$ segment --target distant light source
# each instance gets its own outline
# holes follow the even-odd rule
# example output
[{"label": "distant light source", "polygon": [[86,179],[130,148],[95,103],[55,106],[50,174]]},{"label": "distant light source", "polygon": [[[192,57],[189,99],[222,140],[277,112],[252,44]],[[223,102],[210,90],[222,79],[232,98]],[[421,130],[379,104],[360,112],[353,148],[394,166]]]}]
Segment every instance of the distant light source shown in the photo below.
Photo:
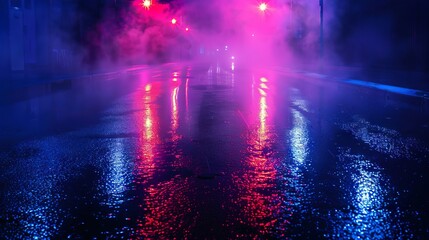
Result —
[{"label": "distant light source", "polygon": [[143,6],[144,7],[148,9],[151,7],[152,3],[152,1],[150,0],[143,0],[142,4]]},{"label": "distant light source", "polygon": [[263,12],[267,10],[268,6],[266,3],[261,3],[259,6],[259,10]]},{"label": "distant light source", "polygon": [[171,22],[173,25],[177,23],[177,19],[173,18],[171,21]]},{"label": "distant light source", "polygon": [[186,26],[185,31],[189,31],[189,28],[187,27]]},{"label": "distant light source", "polygon": [[264,83],[268,82],[268,79],[266,77],[262,77],[261,76],[260,81]]}]

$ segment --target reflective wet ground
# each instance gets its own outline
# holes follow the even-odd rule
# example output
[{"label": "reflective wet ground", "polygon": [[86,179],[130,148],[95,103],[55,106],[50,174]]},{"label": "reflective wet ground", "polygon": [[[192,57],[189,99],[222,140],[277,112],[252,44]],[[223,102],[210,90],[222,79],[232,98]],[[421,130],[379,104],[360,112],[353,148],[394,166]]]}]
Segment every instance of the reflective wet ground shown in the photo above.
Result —
[{"label": "reflective wet ground", "polygon": [[349,239],[427,239],[429,235],[429,196],[428,192],[429,128],[427,106],[418,99],[400,96],[326,80],[313,80],[262,69],[236,69],[228,64],[187,65],[171,64],[116,76],[112,79],[95,79],[70,85],[30,99],[1,105],[0,196],[0,239],[46,238],[158,238],[165,239],[180,238],[203,239],[267,238],[288,239],[310,238]]}]

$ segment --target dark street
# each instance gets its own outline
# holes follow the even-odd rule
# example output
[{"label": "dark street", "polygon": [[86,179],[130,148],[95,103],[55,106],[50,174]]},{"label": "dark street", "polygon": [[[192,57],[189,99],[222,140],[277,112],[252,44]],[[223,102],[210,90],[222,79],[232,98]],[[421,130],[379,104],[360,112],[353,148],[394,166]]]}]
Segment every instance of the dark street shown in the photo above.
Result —
[{"label": "dark street", "polygon": [[0,239],[126,238],[163,239],[272,239],[298,238],[317,239],[424,239],[429,237],[428,172],[429,144],[428,103],[418,98],[352,84],[267,68],[240,68],[228,63],[174,63],[123,71],[112,75],[95,76],[83,83],[77,80],[69,84],[58,84],[35,96],[5,101],[0,106],[1,115],[0,184]]},{"label": "dark street", "polygon": [[344,1],[339,0],[29,0],[0,0],[0,239],[357,239],[429,239],[429,1],[377,0]]}]

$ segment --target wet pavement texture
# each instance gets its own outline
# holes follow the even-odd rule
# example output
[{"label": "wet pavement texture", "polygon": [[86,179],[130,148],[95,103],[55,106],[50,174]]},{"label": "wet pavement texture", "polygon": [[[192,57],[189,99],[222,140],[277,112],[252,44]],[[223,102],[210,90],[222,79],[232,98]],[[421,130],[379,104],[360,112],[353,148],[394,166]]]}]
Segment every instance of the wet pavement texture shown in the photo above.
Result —
[{"label": "wet pavement texture", "polygon": [[300,79],[264,69],[232,69],[228,64],[169,64],[106,79],[94,79],[50,90],[44,95],[1,105],[0,195],[0,239],[46,238],[184,238],[197,239],[266,238],[289,239],[307,238],[352,239],[429,239],[429,202],[428,185],[429,135],[428,106],[418,98],[400,96],[366,88],[322,80]]}]

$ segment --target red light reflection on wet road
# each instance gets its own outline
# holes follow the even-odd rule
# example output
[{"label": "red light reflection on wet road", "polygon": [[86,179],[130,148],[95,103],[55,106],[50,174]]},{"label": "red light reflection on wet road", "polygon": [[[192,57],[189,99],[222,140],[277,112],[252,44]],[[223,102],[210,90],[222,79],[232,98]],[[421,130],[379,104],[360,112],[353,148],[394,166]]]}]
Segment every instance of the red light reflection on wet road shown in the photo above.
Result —
[{"label": "red light reflection on wet road", "polygon": [[160,129],[159,108],[153,103],[160,97],[162,85],[160,82],[152,82],[145,85],[140,94],[137,94],[136,98],[134,101],[135,109],[141,109],[143,110],[135,114],[138,130],[140,134],[139,141],[140,146],[139,150],[137,166],[138,175],[143,179],[147,179],[153,176],[155,166],[156,146],[161,143],[160,132],[159,134]]},{"label": "red light reflection on wet road", "polygon": [[[190,178],[183,178],[178,175],[161,181],[154,181],[158,174],[162,175],[166,168],[172,167],[179,168],[188,163],[178,145],[178,141],[183,137],[178,132],[180,124],[179,111],[180,113],[179,95],[181,86],[180,73],[175,70],[170,78],[148,83],[141,88],[141,92],[134,101],[137,109],[143,109],[136,116],[140,132],[140,149],[136,176],[139,193],[143,199],[143,204],[139,205],[141,213],[137,220],[137,227],[134,238],[178,237],[189,238],[190,230],[194,225],[198,214],[192,213],[194,208],[188,192],[195,188],[190,185]],[[166,112],[171,118],[164,118],[166,108],[171,110]]]},{"label": "red light reflection on wet road", "polygon": [[252,94],[253,109],[248,132],[246,138],[247,148],[245,154],[246,158],[242,162],[246,166],[242,176],[234,176],[234,182],[237,186],[239,190],[239,197],[238,201],[242,208],[241,218],[240,222],[258,230],[261,235],[266,234],[271,231],[277,221],[275,216],[280,210],[280,203],[277,204],[278,195],[269,189],[275,188],[275,182],[277,171],[274,165],[275,162],[272,158],[272,133],[270,129],[270,121],[274,115],[274,110],[270,104],[270,100],[269,83],[268,79],[263,77],[258,79],[253,83]]}]

